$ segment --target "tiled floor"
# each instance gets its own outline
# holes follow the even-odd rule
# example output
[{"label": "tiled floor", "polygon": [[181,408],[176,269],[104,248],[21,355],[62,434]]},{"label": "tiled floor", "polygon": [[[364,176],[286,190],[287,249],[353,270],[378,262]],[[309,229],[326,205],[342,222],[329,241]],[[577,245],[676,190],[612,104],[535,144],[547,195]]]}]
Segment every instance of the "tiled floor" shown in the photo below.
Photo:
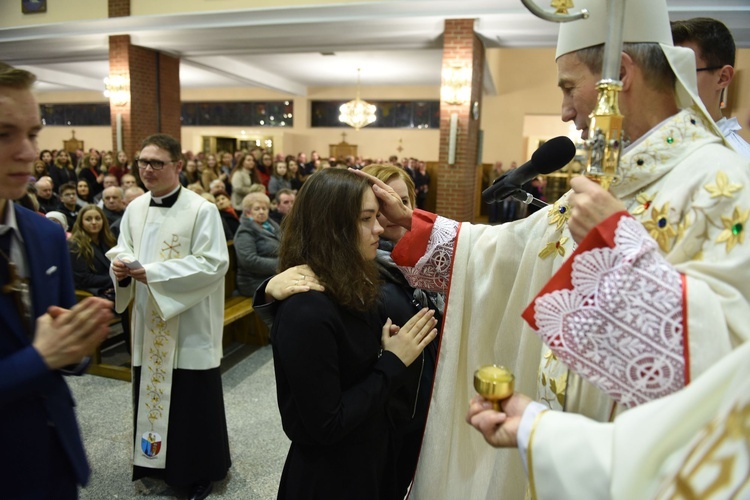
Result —
[{"label": "tiled floor", "polygon": [[[210,498],[262,500],[275,498],[279,479],[290,442],[283,433],[277,407],[271,348],[267,346],[247,355],[236,353],[227,359],[227,368],[223,375],[224,396],[233,465],[226,480],[217,484]],[[68,382],[78,403],[77,412],[92,470],[90,485],[81,491],[81,499],[123,499],[145,496],[160,498],[184,498],[184,492],[176,492],[162,482],[155,480],[131,482],[131,441],[132,437],[131,388],[130,383],[88,375],[81,377],[69,377]]]}]

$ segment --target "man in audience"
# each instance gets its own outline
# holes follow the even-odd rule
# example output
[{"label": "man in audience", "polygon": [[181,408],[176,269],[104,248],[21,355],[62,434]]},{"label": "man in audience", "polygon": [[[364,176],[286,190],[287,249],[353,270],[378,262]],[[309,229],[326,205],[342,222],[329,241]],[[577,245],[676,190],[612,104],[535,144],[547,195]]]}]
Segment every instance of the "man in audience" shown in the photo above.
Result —
[{"label": "man in audience", "polygon": [[124,193],[123,204],[126,208],[133,200],[142,195],[146,192],[141,188],[137,186],[132,186],[126,189]]},{"label": "man in audience", "polygon": [[[124,215],[124,210],[128,205],[128,204],[141,195],[145,194],[145,191],[141,188],[137,186],[133,186],[124,191],[124,194],[122,203],[123,207],[123,213]],[[112,232],[115,236],[119,238],[120,229],[120,225],[122,218],[121,216],[112,224],[110,228]]]},{"label": "man in audience", "polygon": [[74,411],[74,403],[62,372],[80,374],[87,366],[82,361],[107,336],[112,304],[102,299],[91,297],[76,305],[69,253],[64,233],[56,224],[14,204],[13,200],[24,195],[37,153],[36,137],[42,127],[38,105],[30,91],[35,75],[0,63],[0,129],[4,135],[0,146],[0,299],[0,439],[6,451],[0,468],[1,498],[51,498],[69,500],[78,499],[78,486],[87,484],[90,472]]},{"label": "man in audience", "polygon": [[311,162],[307,162],[307,157],[305,153],[300,152],[297,157],[298,169],[298,175],[300,179],[304,182],[307,178],[315,172],[314,166]]},{"label": "man in audience", "polygon": [[141,178],[149,192],[131,202],[123,216],[117,245],[107,253],[116,285],[116,310],[123,313],[133,299],[133,376],[135,421],[134,480],[147,476],[163,478],[170,485],[190,488],[190,498],[203,499],[213,490],[212,482],[224,479],[231,464],[220,371],[224,307],[224,276],[228,267],[228,251],[216,205],[180,185],[179,174],[183,166],[179,141],[165,134],[156,134],[144,139],[137,163]]},{"label": "man in audience", "polygon": [[50,178],[45,176],[38,180],[35,184],[37,200],[39,204],[40,211],[45,214],[50,211],[54,211],[58,209],[60,202],[58,197],[53,190],[53,184]]},{"label": "man in audience", "polygon": [[103,185],[103,191],[94,196],[93,201],[96,204],[101,208],[103,207],[103,193],[104,189],[111,187],[116,187],[120,185],[116,176],[112,174],[106,174],[104,177],[102,187]]},{"label": "man in audience", "polygon": [[120,187],[126,192],[129,188],[137,186],[137,182],[135,176],[131,174],[124,174],[121,179],[121,183]]},{"label": "man in audience", "polygon": [[350,169],[358,169],[355,160],[354,156],[350,155],[347,155],[344,160],[344,164],[345,168]]},{"label": "man in audience", "polygon": [[215,196],[216,193],[221,192],[226,192],[226,186],[224,182],[220,179],[216,179],[212,181],[211,182],[209,186],[210,193]]},{"label": "man in audience", "polygon": [[111,226],[122,217],[125,209],[123,190],[117,186],[111,186],[106,188],[102,193],[102,197],[103,205],[102,209],[110,225]]},{"label": "man in audience", "polygon": [[750,145],[737,133],[742,128],[735,117],[729,118],[723,117],[722,110],[726,91],[734,77],[735,45],[731,32],[722,22],[709,18],[691,18],[693,19],[671,22],[674,45],[690,48],[695,52],[697,70],[698,92],[703,103],[731,146],[743,156],[750,158]]},{"label": "man in audience", "polygon": [[283,219],[289,212],[293,206],[296,197],[293,191],[285,188],[278,191],[274,199],[276,207],[268,213],[271,218],[280,225]]},{"label": "man in audience", "polygon": [[314,151],[311,151],[310,160],[305,166],[306,171],[315,172],[317,168],[316,165],[316,161],[320,161],[320,156],[316,150],[312,150]]},{"label": "man in audience", "polygon": [[79,208],[77,201],[76,183],[68,182],[59,187],[60,203],[57,209],[66,216],[68,223],[68,227],[72,228],[77,217]]}]

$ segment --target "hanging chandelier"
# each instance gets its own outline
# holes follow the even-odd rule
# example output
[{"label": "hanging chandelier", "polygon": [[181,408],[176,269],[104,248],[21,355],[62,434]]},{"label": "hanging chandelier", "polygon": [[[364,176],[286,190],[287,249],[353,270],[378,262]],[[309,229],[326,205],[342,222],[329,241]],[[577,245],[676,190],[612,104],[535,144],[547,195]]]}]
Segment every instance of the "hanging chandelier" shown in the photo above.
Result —
[{"label": "hanging chandelier", "polygon": [[340,113],[339,120],[357,130],[370,124],[376,121],[376,106],[368,103],[360,99],[360,68],[358,68],[356,98],[340,106]]}]

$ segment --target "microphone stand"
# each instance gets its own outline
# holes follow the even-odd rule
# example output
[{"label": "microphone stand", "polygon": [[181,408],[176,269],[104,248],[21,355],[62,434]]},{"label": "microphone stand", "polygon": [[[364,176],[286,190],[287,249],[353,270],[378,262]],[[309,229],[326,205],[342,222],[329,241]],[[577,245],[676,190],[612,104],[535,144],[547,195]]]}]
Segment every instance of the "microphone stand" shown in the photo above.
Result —
[{"label": "microphone stand", "polygon": [[544,208],[549,206],[549,204],[535,197],[529,193],[521,189],[510,195],[515,199],[527,205],[533,205],[540,208]]}]

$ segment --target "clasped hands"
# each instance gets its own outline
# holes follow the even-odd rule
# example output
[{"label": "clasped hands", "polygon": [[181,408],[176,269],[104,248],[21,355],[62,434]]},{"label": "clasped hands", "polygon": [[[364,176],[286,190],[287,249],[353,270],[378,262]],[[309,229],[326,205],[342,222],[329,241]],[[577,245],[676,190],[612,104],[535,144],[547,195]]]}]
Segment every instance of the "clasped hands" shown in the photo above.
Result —
[{"label": "clasped hands", "polygon": [[51,306],[46,313],[37,319],[33,346],[50,369],[55,370],[79,362],[86,356],[92,353],[97,346],[105,339],[109,331],[109,323],[113,317],[111,301],[96,297],[88,297],[69,310],[55,306]]}]

